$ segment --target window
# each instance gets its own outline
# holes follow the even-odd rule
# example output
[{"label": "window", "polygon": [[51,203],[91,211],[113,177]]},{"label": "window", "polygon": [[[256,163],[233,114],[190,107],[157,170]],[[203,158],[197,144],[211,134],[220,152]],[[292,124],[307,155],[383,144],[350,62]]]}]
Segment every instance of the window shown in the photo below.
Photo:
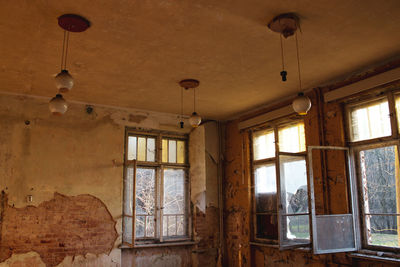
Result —
[{"label": "window", "polygon": [[253,131],[252,136],[252,151],[253,189],[253,233],[254,240],[278,244],[282,247],[308,243],[310,238],[307,171],[306,162],[304,124],[302,121],[290,122],[292,123],[278,124],[274,127]]},{"label": "window", "polygon": [[354,151],[359,194],[360,210],[360,218],[362,245],[365,248],[385,250],[391,250],[400,248],[400,238],[399,234],[400,220],[400,200],[399,147],[399,140],[398,136],[399,124],[397,119],[400,118],[400,96],[389,92],[384,97],[367,102],[348,105],[350,144]]},{"label": "window", "polygon": [[123,227],[123,243],[128,245],[186,240],[190,239],[189,210],[187,148],[187,141],[185,137],[159,134],[145,134],[127,131],[125,155],[124,204]]}]

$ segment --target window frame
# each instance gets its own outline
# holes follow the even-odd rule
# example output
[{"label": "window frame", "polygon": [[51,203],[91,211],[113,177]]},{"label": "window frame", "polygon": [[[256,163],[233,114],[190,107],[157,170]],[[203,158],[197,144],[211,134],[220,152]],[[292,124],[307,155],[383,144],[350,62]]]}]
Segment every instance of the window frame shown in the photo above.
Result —
[{"label": "window frame", "polygon": [[[124,179],[123,186],[123,207],[128,200],[125,194],[125,180],[127,176],[127,168],[133,167],[133,182],[131,195],[132,201],[132,215],[126,215],[124,208],[122,215],[123,219],[122,224],[122,233],[125,229],[124,222],[125,217],[132,217],[132,231],[131,236],[132,244],[123,240],[123,246],[134,247],[139,247],[149,245],[161,245],[192,241],[193,237],[192,232],[192,212],[190,202],[190,181],[188,143],[188,135],[161,131],[143,131],[126,127],[125,131],[123,177]],[[163,237],[163,217],[164,177],[164,169],[182,169],[185,174],[185,213],[184,218],[186,222],[186,235],[174,237]],[[136,213],[135,206],[136,194],[136,169],[139,168],[150,168],[155,169],[155,209],[154,213],[155,223],[154,229],[155,233],[154,238],[137,238],[135,229]],[[129,136],[151,138],[155,138],[155,158],[154,162],[148,161],[128,160],[128,140]],[[184,163],[171,163],[162,161],[162,139],[181,141],[185,141],[184,152],[185,150]]]},{"label": "window frame", "polygon": [[[258,243],[262,243],[274,247],[280,247],[280,249],[288,249],[300,247],[310,246],[312,241],[311,218],[310,193],[309,175],[308,172],[309,165],[307,155],[306,133],[304,132],[305,151],[299,152],[284,152],[279,150],[279,130],[291,125],[294,125],[298,123],[303,123],[305,129],[305,120],[297,115],[295,115],[268,122],[263,125],[249,129],[249,134],[250,169],[251,183],[251,241]],[[281,197],[282,193],[281,182],[281,172],[280,167],[281,163],[280,156],[287,156],[304,159],[306,166],[307,192],[308,200],[307,199],[308,212],[306,213],[292,214],[295,215],[308,215],[309,221],[309,239],[297,239],[301,243],[288,245],[283,245],[282,228],[283,227],[282,220],[283,217],[287,217],[280,206],[282,205]],[[276,211],[266,212],[264,213],[277,216],[277,228],[278,234],[277,239],[270,239],[257,237],[257,213],[258,215],[256,204],[256,189],[255,172],[256,167],[273,163],[275,167],[276,191]],[[268,130],[270,128],[274,134],[274,138],[275,152],[274,156],[258,160],[254,160],[254,133],[258,131]]]},{"label": "window frame", "polygon": [[[368,250],[392,252],[400,253],[400,247],[381,246],[368,244],[368,239],[367,234],[368,230],[365,221],[365,207],[363,187],[359,154],[359,151],[377,148],[381,148],[396,145],[398,155],[400,155],[400,147],[399,128],[400,124],[399,119],[397,116],[400,111],[396,110],[396,98],[400,96],[400,89],[395,89],[367,94],[354,99],[354,98],[344,102],[344,115],[345,131],[347,144],[350,148],[354,163],[355,182],[357,190],[354,192],[357,196],[358,202],[358,228],[357,230],[359,234],[361,250],[366,249]],[[378,101],[382,99],[386,99],[388,103],[390,124],[391,130],[391,135],[356,141],[351,140],[352,133],[351,120],[351,110],[355,107],[367,106],[371,102]]]}]

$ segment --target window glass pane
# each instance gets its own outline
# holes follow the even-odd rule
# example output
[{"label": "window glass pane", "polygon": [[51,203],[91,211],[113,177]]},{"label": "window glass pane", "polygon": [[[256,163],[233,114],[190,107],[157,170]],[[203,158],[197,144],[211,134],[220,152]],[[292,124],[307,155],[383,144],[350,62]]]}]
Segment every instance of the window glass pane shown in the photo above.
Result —
[{"label": "window glass pane", "polygon": [[171,163],[176,163],[176,151],[177,153],[176,148],[177,150],[176,143],[178,143],[174,140],[169,140],[168,147],[168,162]]},{"label": "window glass pane", "polygon": [[[396,192],[396,188],[399,184],[399,169],[397,151],[397,146],[388,146],[379,148],[364,150],[360,151],[359,156],[361,176],[363,185],[363,188],[365,213],[400,213],[399,208],[397,205],[397,198],[399,197]],[[370,228],[376,228],[376,225],[371,225]]]},{"label": "window glass pane", "polygon": [[147,168],[137,168],[136,176],[135,199],[135,211],[136,215],[135,226],[135,233],[137,238],[144,237],[153,237],[155,232],[154,227],[154,218],[155,204],[155,169]]},{"label": "window glass pane", "polygon": [[154,237],[155,235],[154,218],[154,216],[146,216],[146,228],[145,226],[146,232],[146,237]]},{"label": "window glass pane", "polygon": [[142,238],[146,235],[144,235],[145,231],[145,216],[136,216],[135,227],[135,238]]},{"label": "window glass pane", "polygon": [[365,219],[366,219],[366,225],[370,225],[370,227],[367,231],[367,238],[368,244],[372,245],[381,246],[396,247],[400,247],[400,243],[399,234],[398,228],[400,224],[400,216],[390,215],[385,216],[379,215],[367,215]]},{"label": "window glass pane", "polygon": [[134,175],[133,167],[127,167],[126,170],[124,182],[124,214],[127,215],[133,215],[133,173]]},{"label": "window glass pane", "polygon": [[276,211],[277,203],[277,195],[275,165],[273,164],[268,164],[256,167],[255,168],[254,172],[255,184],[255,188],[256,210],[258,212],[267,212]]},{"label": "window glass pane", "polygon": [[162,142],[162,162],[168,162],[168,141],[167,139],[163,139]]},{"label": "window glass pane", "polygon": [[164,169],[164,184],[163,215],[163,235],[166,236],[182,235],[186,234],[185,227],[185,223],[183,219],[186,212],[185,195],[185,171],[181,169]]},{"label": "window glass pane", "polygon": [[136,152],[137,138],[133,136],[129,136],[128,139],[128,160],[132,160],[136,159]]},{"label": "window glass pane", "polygon": [[155,169],[145,168],[137,168],[136,178],[136,182],[135,195],[136,195],[135,204],[136,204],[135,209],[136,215],[153,215],[155,206]]},{"label": "window glass pane", "polygon": [[164,191],[163,208],[164,206],[163,213],[166,214],[185,214],[185,171],[181,169],[164,169]]},{"label": "window glass pane", "polygon": [[256,220],[257,230],[256,237],[259,238],[269,239],[276,240],[278,239],[278,222],[277,215],[275,214],[257,214],[256,216]]},{"label": "window glass pane", "polygon": [[400,94],[399,94],[395,96],[395,104],[397,117],[399,130],[400,130]]},{"label": "window glass pane", "polygon": [[309,240],[310,238],[309,219],[309,215],[298,215],[294,216],[282,216],[283,226],[284,231],[285,235],[285,239],[289,240],[302,239]]},{"label": "window glass pane", "polygon": [[177,216],[177,235],[181,236],[186,235],[186,227],[185,220],[183,215],[179,216]]},{"label": "window glass pane", "polygon": [[167,216],[168,224],[168,236],[172,236],[176,235],[176,216]]},{"label": "window glass pane", "polygon": [[390,115],[388,101],[384,99],[379,101],[360,106],[355,107],[350,110],[350,117],[351,137],[352,141],[358,141],[381,137],[386,136],[390,136],[391,134]]},{"label": "window glass pane", "polygon": [[307,175],[306,162],[304,158],[300,157],[280,156],[280,160],[281,198],[281,203],[283,207],[283,211],[285,214],[308,213],[308,198],[307,179]]},{"label": "window glass pane", "polygon": [[298,152],[302,152],[306,150],[305,143],[304,123],[302,122],[294,125],[286,126],[278,129],[279,137],[279,150],[282,152],[291,152],[295,153]]},{"label": "window glass pane", "polygon": [[163,230],[163,234],[164,238],[166,236],[168,236],[168,216],[165,216],[164,214],[163,219],[163,224],[162,228]]},{"label": "window glass pane", "polygon": [[260,131],[254,132],[253,137],[253,154],[254,160],[258,160],[268,158],[275,157],[275,143],[274,134],[273,130],[267,130],[263,131]]},{"label": "window glass pane", "polygon": [[155,138],[147,138],[147,161],[155,162]]},{"label": "window glass pane", "polygon": [[123,242],[125,242],[131,244],[132,244],[132,217],[124,217],[123,220]]},{"label": "window glass pane", "polygon": [[185,142],[183,141],[177,141],[177,163],[185,163]]},{"label": "window glass pane", "polygon": [[137,160],[140,161],[145,161],[146,159],[146,138],[143,137],[139,137],[138,140],[138,151]]}]

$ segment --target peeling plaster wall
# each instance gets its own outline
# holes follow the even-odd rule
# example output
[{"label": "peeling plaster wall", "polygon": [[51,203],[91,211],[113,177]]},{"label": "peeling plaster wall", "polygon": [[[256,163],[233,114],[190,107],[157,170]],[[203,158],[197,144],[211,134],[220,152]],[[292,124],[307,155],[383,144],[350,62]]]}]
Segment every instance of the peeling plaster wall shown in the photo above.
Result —
[{"label": "peeling plaster wall", "polygon": [[189,162],[190,166],[191,192],[191,202],[198,208],[204,212],[206,204],[206,174],[205,151],[205,130],[204,126],[199,126],[201,127],[194,128],[190,134],[189,143]]},{"label": "peeling plaster wall", "polygon": [[[94,112],[87,115],[85,106],[78,104],[70,104],[68,112],[63,116],[57,117],[50,114],[48,108],[48,101],[44,99],[0,94],[0,187],[8,196],[8,203],[11,207],[23,208],[29,205],[38,206],[45,201],[51,200],[56,192],[68,196],[89,195],[98,199],[103,203],[116,223],[115,227],[118,237],[110,253],[101,253],[97,255],[90,253],[84,255],[66,256],[58,266],[93,266],[100,267],[121,266],[121,251],[118,247],[121,242],[122,188],[124,144],[125,126],[134,127],[139,129],[178,130],[176,115],[93,106]],[[20,254],[14,254],[5,261],[0,263],[0,266],[46,266],[43,260],[37,252],[29,252]],[[32,195],[34,201],[27,203],[27,195]],[[70,214],[59,214],[65,217],[74,215]],[[188,262],[184,257],[181,262]],[[8,230],[3,228],[0,233]],[[171,258],[166,260],[171,263]]]}]

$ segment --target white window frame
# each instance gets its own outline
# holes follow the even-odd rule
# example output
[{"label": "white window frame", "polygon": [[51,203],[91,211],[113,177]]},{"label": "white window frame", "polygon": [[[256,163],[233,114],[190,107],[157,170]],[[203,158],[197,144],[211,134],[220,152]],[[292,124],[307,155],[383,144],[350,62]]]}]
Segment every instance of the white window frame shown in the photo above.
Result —
[{"label": "white window frame", "polygon": [[[267,125],[251,129],[249,134],[250,160],[251,179],[252,187],[251,193],[252,207],[252,231],[251,235],[252,243],[263,243],[275,247],[279,247],[281,250],[307,246],[311,245],[311,217],[310,194],[310,188],[308,170],[307,147],[305,139],[306,150],[302,152],[298,152],[294,153],[290,152],[279,152],[279,130],[287,126],[301,122],[305,125],[303,119],[296,116],[296,118],[290,117],[281,119],[267,123]],[[305,160],[306,164],[307,181],[308,209],[308,213],[300,213],[295,215],[309,215],[309,227],[310,239],[297,239],[297,244],[292,243],[288,245],[283,234],[283,220],[287,215],[284,214],[281,196],[282,194],[281,183],[280,160],[280,156],[291,156],[301,158]],[[276,214],[278,222],[277,225],[278,239],[257,238],[257,217],[255,191],[255,178],[254,171],[256,166],[264,165],[269,163],[275,163],[275,168],[277,193],[277,201]],[[269,158],[258,160],[254,160],[253,142],[254,138],[252,133],[269,129],[273,130],[275,142],[275,155]],[[268,212],[272,215],[276,213]]]},{"label": "white window frame", "polygon": [[[123,232],[125,229],[124,221],[125,217],[132,217],[132,235],[129,240],[123,240],[123,246],[133,247],[137,247],[149,245],[159,245],[171,243],[192,241],[192,226],[190,202],[190,182],[188,156],[188,139],[187,135],[184,135],[154,131],[149,132],[139,131],[127,128],[125,135],[124,173],[125,178],[126,177],[128,168],[133,168],[133,190],[130,192],[132,201],[132,215],[126,215],[123,210]],[[163,180],[163,174],[165,168],[172,169],[182,169],[186,173],[185,192],[185,206],[186,236],[168,237],[163,237],[162,228],[163,230],[163,208],[162,204],[163,198]],[[135,212],[135,199],[136,169],[140,167],[154,168],[156,170],[155,181],[155,210],[154,214],[155,222],[155,238],[135,238],[135,221],[136,217]],[[155,162],[146,161],[128,160],[128,140],[129,136],[152,138],[156,138],[155,147]],[[180,140],[185,141],[185,159],[184,163],[176,163],[162,162],[162,139]],[[128,199],[125,188],[124,190],[123,207]],[[127,185],[127,179],[124,178],[124,189]]]}]

